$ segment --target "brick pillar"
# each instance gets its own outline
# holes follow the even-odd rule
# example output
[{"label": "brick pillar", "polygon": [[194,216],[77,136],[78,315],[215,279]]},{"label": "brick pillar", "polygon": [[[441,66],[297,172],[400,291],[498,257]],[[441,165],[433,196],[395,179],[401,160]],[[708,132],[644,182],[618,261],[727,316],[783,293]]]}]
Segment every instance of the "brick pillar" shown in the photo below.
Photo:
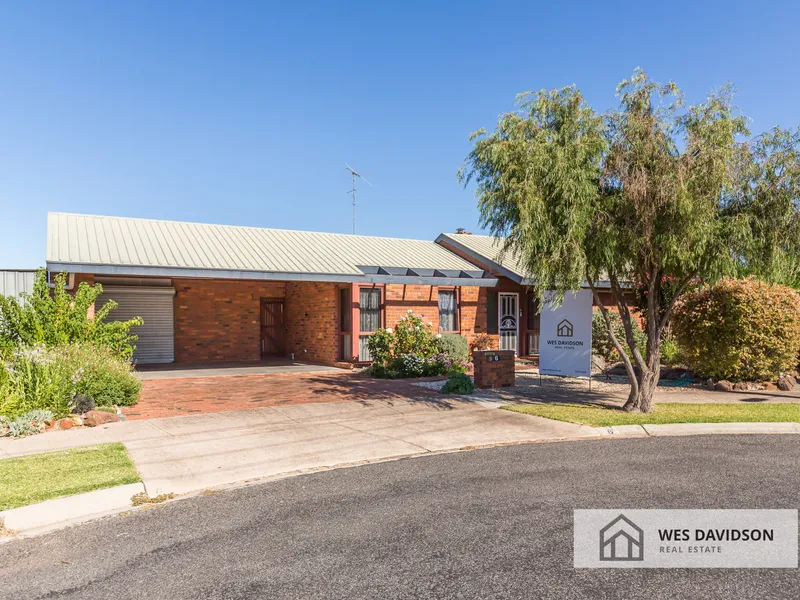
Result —
[{"label": "brick pillar", "polygon": [[511,350],[500,351],[488,350],[475,350],[473,354],[475,385],[479,388],[489,388],[510,387],[515,384],[515,353]]}]

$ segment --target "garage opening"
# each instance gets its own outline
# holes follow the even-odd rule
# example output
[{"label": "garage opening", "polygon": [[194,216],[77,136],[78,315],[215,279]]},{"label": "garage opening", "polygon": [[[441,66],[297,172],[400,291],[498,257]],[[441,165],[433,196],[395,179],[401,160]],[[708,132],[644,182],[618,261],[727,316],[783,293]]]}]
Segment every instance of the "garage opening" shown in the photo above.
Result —
[{"label": "garage opening", "polygon": [[120,286],[104,286],[104,291],[97,303],[100,308],[109,300],[114,300],[119,306],[108,315],[110,321],[124,321],[139,317],[143,319],[143,325],[132,328],[131,332],[137,335],[136,348],[133,354],[133,360],[138,364],[161,364],[174,362],[174,333],[173,300],[175,289],[171,287]]}]

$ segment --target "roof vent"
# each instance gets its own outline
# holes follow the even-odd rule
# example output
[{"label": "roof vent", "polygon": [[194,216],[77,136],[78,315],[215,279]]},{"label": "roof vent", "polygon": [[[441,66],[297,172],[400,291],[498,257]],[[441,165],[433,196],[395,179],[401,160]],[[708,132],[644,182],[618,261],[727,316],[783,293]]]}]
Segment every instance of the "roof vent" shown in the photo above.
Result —
[{"label": "roof vent", "polygon": [[458,228],[456,228],[456,234],[463,235],[471,235],[471,232],[466,231],[464,228],[460,227]]}]

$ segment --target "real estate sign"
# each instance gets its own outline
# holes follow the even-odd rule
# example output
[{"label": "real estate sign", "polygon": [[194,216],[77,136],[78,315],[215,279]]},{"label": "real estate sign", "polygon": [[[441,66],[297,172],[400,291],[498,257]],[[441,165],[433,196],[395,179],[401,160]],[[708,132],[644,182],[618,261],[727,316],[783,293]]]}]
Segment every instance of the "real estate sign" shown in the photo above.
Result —
[{"label": "real estate sign", "polygon": [[[592,322],[592,294],[590,290],[581,290],[577,292],[567,292],[561,305],[557,307],[553,300],[549,300],[542,309],[540,321],[540,344],[539,365],[540,373],[546,375],[573,376],[590,376],[591,370]],[[553,292],[547,292],[547,298],[554,298]]]}]

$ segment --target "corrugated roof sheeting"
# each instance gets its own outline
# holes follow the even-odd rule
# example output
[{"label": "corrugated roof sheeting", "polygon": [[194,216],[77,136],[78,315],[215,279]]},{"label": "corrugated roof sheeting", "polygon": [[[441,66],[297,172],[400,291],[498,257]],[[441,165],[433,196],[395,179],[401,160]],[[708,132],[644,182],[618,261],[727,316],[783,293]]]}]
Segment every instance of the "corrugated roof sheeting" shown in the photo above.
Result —
[{"label": "corrugated roof sheeting", "polygon": [[0,270],[0,295],[7,296],[18,296],[23,293],[31,293],[34,285],[36,270]]},{"label": "corrugated roof sheeting", "polygon": [[428,241],[339,234],[271,229],[58,213],[49,213],[48,218],[47,264],[70,264],[174,268],[287,273],[305,273],[360,276],[364,273],[357,266],[368,265],[475,272],[476,267],[433,241]]},{"label": "corrugated roof sheeting", "polygon": [[513,252],[502,252],[503,240],[492,236],[443,233],[436,240],[451,241],[455,247],[460,246],[510,271],[521,278],[527,278],[526,270],[521,262]]}]

